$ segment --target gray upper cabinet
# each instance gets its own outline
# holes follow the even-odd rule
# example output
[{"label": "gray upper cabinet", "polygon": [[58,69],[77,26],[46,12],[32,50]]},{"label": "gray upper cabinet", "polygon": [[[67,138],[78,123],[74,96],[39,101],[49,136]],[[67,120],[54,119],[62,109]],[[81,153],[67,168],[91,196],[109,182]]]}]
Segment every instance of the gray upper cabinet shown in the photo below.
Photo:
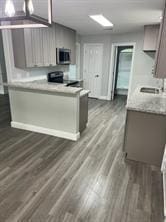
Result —
[{"label": "gray upper cabinet", "polygon": [[[34,67],[35,65],[35,56],[33,50],[33,42],[31,29],[27,29],[23,30],[13,30],[12,32],[13,40],[14,58],[16,67],[22,68],[27,67]],[[19,40],[18,36],[20,36],[21,34],[22,38],[20,41],[21,48],[17,47],[17,43],[16,45],[17,41],[19,45]]]},{"label": "gray upper cabinet", "polygon": [[52,66],[56,66],[56,48],[64,48],[71,49],[71,64],[76,64],[76,31],[73,30],[58,24],[53,24],[53,26],[48,28],[28,29],[20,29],[12,30],[13,49],[14,55],[15,66],[19,68],[45,67]]},{"label": "gray upper cabinet", "polygon": [[43,49],[43,43],[42,28],[37,28],[39,29],[32,29],[30,30],[31,32],[32,41],[31,39],[32,47],[32,51],[34,62],[36,67],[40,67],[44,66],[44,62]]},{"label": "gray upper cabinet", "polygon": [[40,28],[36,29],[18,29],[12,30],[13,49],[14,55],[15,66],[19,68],[24,68],[41,67],[45,66],[44,59],[44,54],[43,35],[43,28]]},{"label": "gray upper cabinet", "polygon": [[144,44],[143,51],[148,52],[155,52],[157,50],[157,46],[159,34],[160,25],[146,25],[144,28]]},{"label": "gray upper cabinet", "polygon": [[58,24],[56,24],[55,27],[56,33],[55,31],[56,44],[58,48],[62,48],[65,47],[64,38],[64,30],[63,26],[62,26]]},{"label": "gray upper cabinet", "polygon": [[155,77],[160,78],[164,78],[162,79],[166,78],[166,58],[165,60],[166,56],[166,5],[163,13],[163,17],[160,27],[159,37],[157,53],[156,52],[155,66],[154,73]]},{"label": "gray upper cabinet", "polygon": [[50,28],[51,27],[47,28],[43,28],[42,30],[43,42],[43,52],[44,66],[48,67],[49,66],[55,66],[56,64],[56,47],[55,40],[56,42],[55,33],[55,28]]},{"label": "gray upper cabinet", "polygon": [[63,48],[70,49],[71,51],[71,64],[76,64],[76,31],[73,30],[64,26],[57,24],[56,25],[56,44],[58,48]]}]

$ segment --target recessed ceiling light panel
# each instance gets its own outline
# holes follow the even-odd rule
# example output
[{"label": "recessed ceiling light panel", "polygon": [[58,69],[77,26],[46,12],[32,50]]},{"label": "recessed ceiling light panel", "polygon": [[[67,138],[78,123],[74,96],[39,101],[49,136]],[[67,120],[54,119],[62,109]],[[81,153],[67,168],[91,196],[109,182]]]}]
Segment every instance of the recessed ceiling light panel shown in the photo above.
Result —
[{"label": "recessed ceiling light panel", "polygon": [[104,27],[113,27],[113,23],[112,23],[106,18],[102,15],[101,14],[99,15],[90,15],[91,20],[92,19]]}]

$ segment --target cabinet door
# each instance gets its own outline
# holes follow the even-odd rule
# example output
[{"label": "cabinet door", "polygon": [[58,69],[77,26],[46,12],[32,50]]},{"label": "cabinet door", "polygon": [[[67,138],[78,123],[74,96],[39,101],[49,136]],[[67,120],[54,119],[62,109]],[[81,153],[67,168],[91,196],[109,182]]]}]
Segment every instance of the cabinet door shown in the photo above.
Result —
[{"label": "cabinet door", "polygon": [[70,29],[66,28],[68,27],[63,27],[63,32],[62,30],[63,34],[63,47],[69,49],[71,48],[71,40]]},{"label": "cabinet door", "polygon": [[42,30],[43,40],[43,52],[44,62],[44,66],[55,66],[56,64],[56,50],[55,33],[55,29],[53,28],[45,28]]},{"label": "cabinet door", "polygon": [[76,64],[76,32],[74,30],[70,30],[68,37],[69,41],[69,47],[71,50],[71,64],[74,65]]},{"label": "cabinet door", "polygon": [[35,66],[35,59],[33,51],[32,40],[32,34],[31,29],[24,29],[24,37],[25,51],[26,67],[29,67],[30,68]]},{"label": "cabinet door", "polygon": [[55,27],[55,32],[56,44],[57,48],[64,48],[64,33],[63,26],[62,26],[58,24],[56,24]]},{"label": "cabinet door", "polygon": [[154,50],[154,53],[157,49],[157,47],[159,32],[160,26],[158,25],[147,25],[146,27],[145,25],[144,36],[144,46],[143,50],[148,52],[149,50],[149,52],[151,51],[153,52]]},{"label": "cabinet door", "polygon": [[163,16],[163,18],[160,28],[159,40],[158,45],[158,49],[156,54],[155,65],[155,76],[158,78],[166,78],[166,64],[165,60],[166,56],[166,8],[165,8]]},{"label": "cabinet door", "polygon": [[36,67],[40,67],[44,66],[43,50],[43,45],[42,32],[42,28],[39,28],[35,29],[31,29],[32,35],[32,41],[33,53],[35,60],[35,65]]},{"label": "cabinet door", "polygon": [[49,35],[50,45],[49,43],[50,49],[50,64],[55,66],[56,64],[56,48],[55,33],[55,27],[51,28],[49,28]]}]

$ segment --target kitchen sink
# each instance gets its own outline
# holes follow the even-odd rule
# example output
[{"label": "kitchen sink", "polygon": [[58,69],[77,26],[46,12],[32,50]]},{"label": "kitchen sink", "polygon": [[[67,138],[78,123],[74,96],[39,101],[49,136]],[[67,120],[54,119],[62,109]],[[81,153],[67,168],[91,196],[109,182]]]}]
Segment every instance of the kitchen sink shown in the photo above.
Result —
[{"label": "kitchen sink", "polygon": [[154,88],[142,87],[140,90],[140,92],[147,93],[155,94],[159,94],[160,92],[160,90],[156,88]]}]

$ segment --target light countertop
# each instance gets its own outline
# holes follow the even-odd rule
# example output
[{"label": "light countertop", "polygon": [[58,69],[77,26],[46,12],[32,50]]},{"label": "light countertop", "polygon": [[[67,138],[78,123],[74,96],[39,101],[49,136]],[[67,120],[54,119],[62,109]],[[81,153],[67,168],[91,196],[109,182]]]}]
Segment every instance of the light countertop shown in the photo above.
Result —
[{"label": "light countertop", "polygon": [[27,89],[32,90],[48,92],[57,93],[73,94],[77,94],[81,92],[82,90],[82,88],[70,87],[66,87],[66,84],[50,83],[47,82],[47,80],[34,80],[36,81],[24,82],[12,82],[4,83],[3,85],[8,87],[11,88]]},{"label": "light countertop", "polygon": [[137,88],[132,96],[128,100],[126,108],[129,110],[145,112],[156,114],[159,114],[166,115],[166,94],[161,92],[158,94],[145,93],[141,92],[140,91],[141,88],[145,86],[141,86]]}]

